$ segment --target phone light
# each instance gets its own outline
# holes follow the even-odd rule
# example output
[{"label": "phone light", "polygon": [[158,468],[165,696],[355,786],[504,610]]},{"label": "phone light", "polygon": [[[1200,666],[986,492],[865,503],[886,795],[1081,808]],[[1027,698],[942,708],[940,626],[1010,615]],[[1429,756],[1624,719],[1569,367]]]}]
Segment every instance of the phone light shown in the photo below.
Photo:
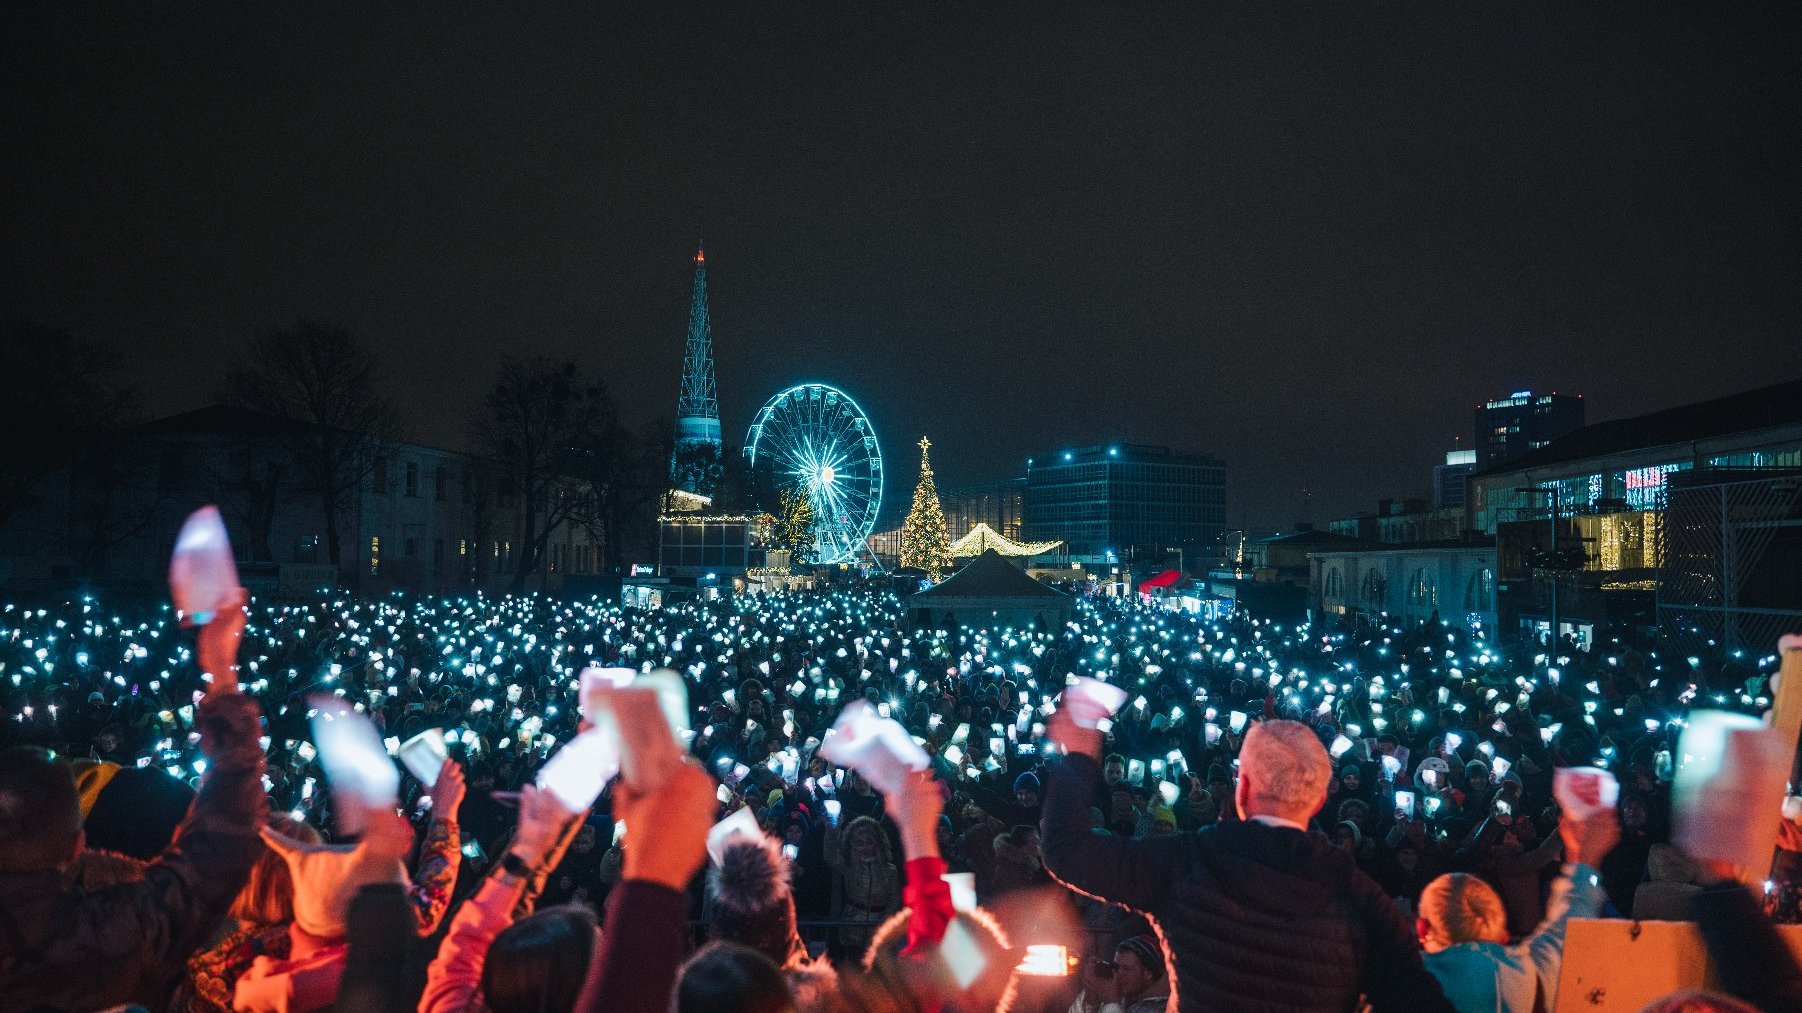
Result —
[{"label": "phone light", "polygon": [[1045,977],[1068,977],[1074,962],[1069,957],[1067,947],[1056,944],[1030,944],[1016,969],[1016,973],[1021,975]]}]

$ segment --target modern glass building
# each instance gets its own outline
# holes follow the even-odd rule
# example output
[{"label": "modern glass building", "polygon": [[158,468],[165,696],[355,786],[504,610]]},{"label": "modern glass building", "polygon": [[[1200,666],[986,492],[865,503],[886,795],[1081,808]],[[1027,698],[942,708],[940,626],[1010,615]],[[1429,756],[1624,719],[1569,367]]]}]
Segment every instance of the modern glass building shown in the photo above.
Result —
[{"label": "modern glass building", "polygon": [[1111,444],[1058,450],[1028,458],[1022,527],[1025,540],[1063,540],[1076,560],[1098,563],[1176,563],[1179,551],[1185,564],[1212,558],[1225,531],[1225,463],[1209,455],[1176,455],[1167,447],[1126,444]]},{"label": "modern glass building", "polygon": [[1477,469],[1482,470],[1500,466],[1547,446],[1555,440],[1583,427],[1585,423],[1584,402],[1580,396],[1517,391],[1506,397],[1488,401],[1475,409],[1474,431]]}]

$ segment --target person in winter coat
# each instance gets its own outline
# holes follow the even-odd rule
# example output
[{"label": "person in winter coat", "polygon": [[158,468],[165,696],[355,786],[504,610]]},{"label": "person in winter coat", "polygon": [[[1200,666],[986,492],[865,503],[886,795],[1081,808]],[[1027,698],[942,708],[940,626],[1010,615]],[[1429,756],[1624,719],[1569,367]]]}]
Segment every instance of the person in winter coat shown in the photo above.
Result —
[{"label": "person in winter coat", "polygon": [[1674,845],[1662,843],[1650,846],[1646,871],[1649,878],[1635,889],[1633,903],[1635,920],[1658,920],[1685,921],[1690,919],[1690,901],[1701,889],[1699,883],[1701,872],[1697,864]]},{"label": "person in winter coat", "polygon": [[413,846],[413,830],[394,811],[378,809],[367,817],[368,831],[357,845],[329,845],[289,838],[273,827],[263,830],[264,842],[288,865],[292,896],[286,953],[277,948],[255,958],[233,984],[233,1007],[241,1013],[304,1013],[331,1005],[337,995],[348,949],[348,910],[359,888],[378,882],[401,886],[410,903],[413,932],[422,939],[435,933],[449,906],[461,859],[457,812],[466,786],[457,762],[446,759],[432,788],[432,797],[445,803],[436,807],[415,873],[409,875],[402,862]]},{"label": "person in winter coat", "polygon": [[240,693],[235,668],[248,597],[240,588],[234,600],[200,631],[196,653],[201,669],[214,677],[194,721],[208,765],[192,807],[168,848],[145,868],[141,878],[88,894],[66,880],[63,870],[79,856],[83,842],[76,786],[67,766],[50,760],[42,750],[20,747],[0,753],[0,1010],[91,1010],[135,1002],[159,1008],[180,975],[186,958],[208,940],[247,878],[263,846],[257,835],[268,805],[260,784],[264,769],[257,703]]},{"label": "person in winter coat", "polygon": [[989,900],[1012,892],[1048,884],[1049,880],[1043,870],[1038,827],[1030,824],[1023,824],[996,836],[993,842],[995,861]]},{"label": "person in winter coat", "polygon": [[837,983],[829,961],[811,959],[799,934],[791,882],[791,864],[783,855],[780,843],[765,834],[754,839],[736,838],[723,848],[720,862],[709,870],[707,881],[707,928],[711,941],[747,946],[768,958],[780,971],[799,1007],[819,1007],[831,995]]},{"label": "person in winter coat", "polygon": [[1325,802],[1332,764],[1318,738],[1304,724],[1265,720],[1245,735],[1235,802],[1245,821],[1139,841],[1094,835],[1084,816],[1098,770],[1100,735],[1060,708],[1048,724],[1051,736],[1068,756],[1047,784],[1042,845],[1048,869],[1065,886],[1145,913],[1165,943],[1175,1006],[1186,1013],[1291,1010],[1343,1011],[1354,1007],[1362,994],[1376,1012],[1452,1010],[1436,980],[1425,969],[1412,931],[1376,883],[1358,871],[1350,855],[1304,827]]},{"label": "person in winter coat", "polygon": [[[245,885],[233,901],[223,935],[187,960],[188,975],[169,1004],[169,1010],[185,1013],[232,1013],[235,984],[259,956],[286,959],[290,954],[289,926],[293,919],[293,883],[287,864],[282,856],[265,847]],[[270,826],[290,839],[316,844],[323,840],[315,829],[284,814],[271,815]]]},{"label": "person in winter coat", "polygon": [[1500,896],[1484,881],[1468,874],[1447,874],[1431,882],[1421,895],[1417,929],[1427,953],[1425,963],[1460,1013],[1531,1013],[1535,1008],[1554,1009],[1568,919],[1598,916],[1604,899],[1598,866],[1620,837],[1615,814],[1607,810],[1580,824],[1567,818],[1559,826],[1568,863],[1553,886],[1544,921],[1520,943],[1509,946],[1508,916]]},{"label": "person in winter coat", "polygon": [[841,834],[836,827],[828,827],[826,856],[838,879],[837,901],[838,917],[851,924],[839,929],[839,944],[851,952],[861,952],[868,944],[873,930],[901,905],[901,884],[898,870],[893,860],[889,840],[876,819],[860,815]]}]

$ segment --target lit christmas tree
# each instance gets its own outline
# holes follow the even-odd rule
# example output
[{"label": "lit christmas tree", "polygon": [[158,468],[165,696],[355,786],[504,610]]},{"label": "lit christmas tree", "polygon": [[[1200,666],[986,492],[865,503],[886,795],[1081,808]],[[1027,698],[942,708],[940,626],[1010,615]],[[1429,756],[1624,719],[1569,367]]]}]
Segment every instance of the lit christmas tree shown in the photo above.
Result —
[{"label": "lit christmas tree", "polygon": [[815,515],[812,503],[808,496],[798,489],[785,489],[780,493],[778,510],[779,514],[774,520],[776,547],[790,551],[791,565],[799,566],[811,562],[815,539]]},{"label": "lit christmas tree", "polygon": [[922,453],[919,482],[915,490],[912,507],[902,526],[899,562],[901,566],[923,569],[931,580],[936,582],[951,565],[950,542],[945,520],[937,493],[928,455],[930,441],[924,437],[920,442]]}]

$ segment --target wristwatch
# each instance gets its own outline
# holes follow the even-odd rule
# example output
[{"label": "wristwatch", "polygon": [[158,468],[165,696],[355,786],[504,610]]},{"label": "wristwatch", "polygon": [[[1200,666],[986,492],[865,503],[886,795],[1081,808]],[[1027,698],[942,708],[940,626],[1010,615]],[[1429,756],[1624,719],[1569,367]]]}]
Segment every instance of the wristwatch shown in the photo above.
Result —
[{"label": "wristwatch", "polygon": [[535,871],[525,860],[509,849],[503,855],[499,863],[502,870],[508,874],[523,880],[530,879]]}]

